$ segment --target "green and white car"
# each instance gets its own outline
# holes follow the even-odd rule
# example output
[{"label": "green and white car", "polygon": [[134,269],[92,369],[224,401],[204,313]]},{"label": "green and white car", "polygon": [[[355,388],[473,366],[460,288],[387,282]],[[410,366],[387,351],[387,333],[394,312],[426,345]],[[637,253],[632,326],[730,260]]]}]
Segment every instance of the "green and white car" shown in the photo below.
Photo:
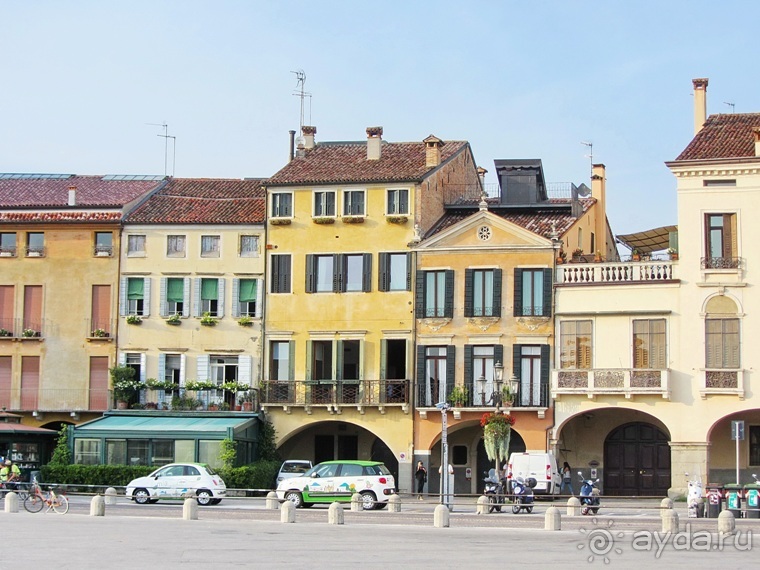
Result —
[{"label": "green and white car", "polygon": [[276,492],[279,500],[290,501],[297,507],[309,507],[317,503],[350,502],[353,494],[358,493],[362,498],[362,506],[364,510],[381,509],[386,506],[390,497],[396,493],[394,478],[385,465],[379,462],[350,460],[338,460],[320,463],[307,472],[303,476],[286,479],[278,483]]}]

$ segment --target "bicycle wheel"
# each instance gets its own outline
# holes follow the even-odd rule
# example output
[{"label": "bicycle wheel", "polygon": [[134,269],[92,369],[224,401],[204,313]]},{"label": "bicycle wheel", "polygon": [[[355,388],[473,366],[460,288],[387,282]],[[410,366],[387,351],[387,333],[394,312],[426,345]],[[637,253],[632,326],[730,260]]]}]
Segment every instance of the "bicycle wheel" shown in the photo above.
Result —
[{"label": "bicycle wheel", "polygon": [[28,512],[32,513],[36,513],[42,510],[44,503],[43,499],[38,495],[34,494],[30,494],[24,501],[24,507]]},{"label": "bicycle wheel", "polygon": [[56,495],[55,500],[51,503],[52,508],[56,513],[61,514],[67,514],[69,507],[69,503],[67,498],[63,495]]}]

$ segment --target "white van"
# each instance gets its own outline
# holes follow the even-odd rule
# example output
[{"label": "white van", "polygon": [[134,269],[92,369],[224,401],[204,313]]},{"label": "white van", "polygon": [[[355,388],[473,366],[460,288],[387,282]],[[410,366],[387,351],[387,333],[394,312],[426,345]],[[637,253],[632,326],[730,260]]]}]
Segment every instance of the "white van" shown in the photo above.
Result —
[{"label": "white van", "polygon": [[560,493],[561,477],[555,457],[552,452],[525,452],[521,453],[511,453],[507,465],[508,489],[511,489],[511,480],[520,477],[526,480],[531,477],[536,479],[537,484],[533,491],[536,495],[555,495]]}]

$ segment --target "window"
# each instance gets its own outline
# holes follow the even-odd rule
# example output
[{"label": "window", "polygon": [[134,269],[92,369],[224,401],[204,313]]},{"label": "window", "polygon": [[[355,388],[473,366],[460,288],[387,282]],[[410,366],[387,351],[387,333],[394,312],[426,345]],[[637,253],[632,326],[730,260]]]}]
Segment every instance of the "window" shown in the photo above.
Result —
[{"label": "window", "polygon": [[361,342],[358,340],[344,340],[338,342],[338,352],[340,380],[357,380],[361,379]]},{"label": "window", "polygon": [[144,256],[146,252],[145,250],[146,240],[146,235],[128,235],[127,238],[127,255],[137,257]]},{"label": "window", "polygon": [[733,318],[720,319],[710,318],[705,320],[706,328],[706,369],[736,369],[740,367],[740,350],[739,319]]},{"label": "window", "polygon": [[371,262],[372,258],[371,254],[346,254],[341,257],[342,264],[339,276],[339,281],[341,285],[341,290],[347,292],[366,292],[371,290]]},{"label": "window", "polygon": [[98,439],[93,439],[75,438],[74,461],[75,464],[88,465],[97,465],[101,463],[100,458],[100,449],[101,441]]},{"label": "window", "polygon": [[201,237],[201,257],[220,257],[220,236],[216,235],[205,235]]},{"label": "window", "polygon": [[16,232],[4,232],[0,234],[0,256],[5,256],[7,257],[16,256],[17,247],[16,244]]},{"label": "window", "polygon": [[551,269],[515,269],[514,300],[514,316],[551,316],[552,273]]},{"label": "window", "polygon": [[0,327],[4,332],[2,334],[6,336],[13,336],[15,327],[14,310],[14,301],[15,289],[13,285],[0,285]]},{"label": "window", "polygon": [[145,368],[146,356],[144,353],[126,353],[124,361],[125,366],[133,368],[135,371],[135,375],[133,376],[133,380],[138,380],[141,382],[145,382],[145,378],[146,366]]},{"label": "window", "polygon": [[91,321],[89,329],[91,338],[102,331],[109,336],[112,332],[111,319],[111,285],[92,285]]},{"label": "window", "polygon": [[292,217],[293,213],[293,197],[292,193],[273,193],[271,196],[271,217],[275,218],[280,217]]},{"label": "window", "polygon": [[315,285],[314,290],[317,292],[329,292],[333,291],[334,265],[334,259],[332,255],[319,255],[314,256],[315,266]]},{"label": "window", "polygon": [[283,255],[273,255],[270,257],[271,265],[271,293],[291,293],[291,257],[288,253]]},{"label": "window", "polygon": [[[471,403],[476,406],[495,405],[499,400],[499,394],[494,399],[494,365],[497,361],[503,364],[503,347],[499,345],[481,346],[465,345],[464,354],[465,386],[471,396]],[[485,388],[482,392],[479,378],[485,378]]]},{"label": "window", "polygon": [[406,253],[379,253],[379,285],[378,289],[381,291],[407,291],[411,290],[411,256]]},{"label": "window", "polygon": [[372,254],[343,254],[313,255],[306,255],[306,293],[323,292],[344,292],[371,291],[371,269]]},{"label": "window", "polygon": [[760,465],[760,426],[749,426],[749,466],[756,466]]},{"label": "window", "polygon": [[272,341],[270,347],[269,380],[286,381],[291,379],[290,369],[291,349],[291,341]]},{"label": "window", "polygon": [[259,235],[240,235],[239,250],[240,257],[258,257],[259,253]]},{"label": "window", "polygon": [[167,257],[185,257],[186,239],[186,235],[168,235],[167,238]]},{"label": "window", "polygon": [[590,369],[592,365],[592,321],[588,320],[582,321],[562,321],[560,324],[560,341],[561,345],[560,366],[563,369]]},{"label": "window", "polygon": [[238,382],[238,356],[211,356],[210,361],[210,376],[209,380],[216,385],[220,385],[226,382]]},{"label": "window", "polygon": [[417,309],[416,314],[417,318],[453,317],[453,294],[454,272],[450,270],[438,270],[434,271],[423,271],[418,274],[417,281],[416,303]]},{"label": "window", "polygon": [[113,256],[113,237],[112,232],[95,232],[95,243],[94,252],[96,256]]},{"label": "window", "polygon": [[736,219],[736,214],[707,214],[705,218],[706,254],[703,266],[708,269],[735,269],[739,268]]},{"label": "window", "polygon": [[365,192],[362,190],[343,191],[343,216],[361,216],[365,214]]},{"label": "window", "polygon": [[35,332],[34,336],[41,336],[42,332],[42,311],[43,293],[42,286],[34,285],[24,286],[24,301],[23,324],[23,330],[30,330]]},{"label": "window", "polygon": [[386,215],[403,215],[409,213],[409,191],[406,189],[389,189],[387,192],[387,206]]},{"label": "window", "polygon": [[314,217],[335,217],[335,191],[314,191]]},{"label": "window", "polygon": [[633,320],[633,368],[638,369],[662,369],[666,368],[666,324],[665,319],[642,319],[644,320]]},{"label": "window", "polygon": [[519,378],[518,399],[518,405],[526,407],[548,407],[549,361],[549,355],[550,349],[548,345],[524,345],[514,344],[513,349],[513,372]]},{"label": "window", "polygon": [[144,315],[145,282],[145,278],[127,278],[127,315]]},{"label": "window", "polygon": [[419,400],[422,407],[430,407],[445,401],[454,384],[454,369],[455,363],[454,359],[455,351],[453,346],[419,346],[418,351],[418,385],[420,389]]},{"label": "window", "polygon": [[44,255],[44,232],[27,232],[26,237],[27,237],[26,254],[29,257],[40,257]]},{"label": "window", "polygon": [[333,379],[333,341],[330,340],[326,341],[311,341],[311,352],[312,354],[310,362],[311,372],[310,380],[329,380]]},{"label": "window", "polygon": [[464,316],[469,317],[496,317],[501,316],[501,302],[502,274],[500,269],[467,269],[465,279],[465,303]]},{"label": "window", "polygon": [[254,279],[240,279],[235,282],[237,284],[238,290],[237,294],[238,312],[237,316],[246,316],[253,317],[258,316],[257,311],[258,280]]},{"label": "window", "polygon": [[179,387],[182,379],[182,370],[183,366],[182,361],[182,355],[172,354],[160,355],[163,356],[163,382],[171,382]]},{"label": "window", "polygon": [[177,314],[181,315],[185,315],[185,306],[186,290],[188,287],[188,280],[184,278],[162,278],[162,288],[164,288],[164,302],[162,308],[162,316],[168,316]]},{"label": "window", "polygon": [[219,279],[213,278],[200,278],[200,315],[207,313],[213,317],[222,316],[219,314],[220,310],[220,305],[219,301],[220,297],[219,286]]}]

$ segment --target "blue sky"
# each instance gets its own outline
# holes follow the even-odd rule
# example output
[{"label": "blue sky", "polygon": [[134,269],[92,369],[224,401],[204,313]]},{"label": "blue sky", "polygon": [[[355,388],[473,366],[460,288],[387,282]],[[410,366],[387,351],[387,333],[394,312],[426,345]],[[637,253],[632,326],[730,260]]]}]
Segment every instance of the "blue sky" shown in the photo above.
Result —
[{"label": "blue sky", "polygon": [[[312,99],[306,122],[317,126],[317,140],[364,140],[366,126],[383,125],[386,141],[421,140],[431,133],[441,138],[469,140],[478,163],[490,171],[488,182],[495,182],[493,159],[542,158],[547,182],[589,182],[590,164],[583,141],[593,141],[594,160],[608,167],[608,215],[614,234],[676,223],[675,180],[663,163],[676,157],[693,136],[692,77],[709,77],[708,114],[732,112],[760,111],[756,24],[760,15],[760,4],[743,1],[586,1],[542,2],[508,1],[369,2],[213,1],[0,1],[2,88],[0,94],[0,172],[164,174],[164,129],[146,123],[168,123],[169,134],[176,137],[176,177],[269,177],[287,161],[288,130],[299,128],[299,104],[293,70],[304,69]],[[169,146],[169,174],[173,152]]]}]

